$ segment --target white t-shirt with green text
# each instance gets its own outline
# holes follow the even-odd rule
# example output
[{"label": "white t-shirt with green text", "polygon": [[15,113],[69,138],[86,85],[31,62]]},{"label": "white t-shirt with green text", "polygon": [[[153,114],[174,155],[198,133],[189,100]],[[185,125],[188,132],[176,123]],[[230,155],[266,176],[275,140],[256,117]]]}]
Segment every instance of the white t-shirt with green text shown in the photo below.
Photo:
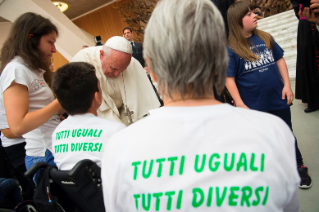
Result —
[{"label": "white t-shirt with green text", "polygon": [[211,106],[189,107],[165,107],[150,111],[151,115],[130,126],[113,136],[107,144],[102,162],[102,177],[105,207],[108,212],[133,211],[190,211],[194,212],[211,211],[256,211],[260,212],[299,211],[299,202],[297,192],[300,179],[297,172],[295,155],[294,136],[286,124],[279,118],[269,114],[246,109],[236,108],[226,104]]},{"label": "white t-shirt with green text", "polygon": [[54,157],[54,161],[59,169],[60,170],[71,170],[78,161],[85,159],[89,159],[95,162],[100,166],[103,153],[106,144],[111,136],[125,127],[125,125],[123,124],[107,120],[97,117],[91,113],[86,113],[86,114],[70,116],[59,124],[52,135],[52,152]]}]

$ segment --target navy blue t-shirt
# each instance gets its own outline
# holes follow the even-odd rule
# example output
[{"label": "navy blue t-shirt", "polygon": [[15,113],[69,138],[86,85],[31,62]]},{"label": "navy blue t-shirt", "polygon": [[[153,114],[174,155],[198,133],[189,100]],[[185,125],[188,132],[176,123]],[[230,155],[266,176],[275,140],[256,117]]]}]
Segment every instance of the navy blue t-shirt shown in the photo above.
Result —
[{"label": "navy blue t-shirt", "polygon": [[[249,38],[252,44],[255,45],[250,47],[255,54],[260,56],[261,59],[251,62],[241,58],[228,47],[229,62],[227,72],[227,77],[235,77],[235,81],[241,97],[246,106],[252,109],[265,112],[284,109],[288,107],[286,99],[282,101],[282,90],[284,85],[278,68],[276,62],[283,57],[283,50],[275,41],[273,49],[268,49],[262,39],[254,34]],[[258,49],[259,53],[257,52],[256,48]]]}]

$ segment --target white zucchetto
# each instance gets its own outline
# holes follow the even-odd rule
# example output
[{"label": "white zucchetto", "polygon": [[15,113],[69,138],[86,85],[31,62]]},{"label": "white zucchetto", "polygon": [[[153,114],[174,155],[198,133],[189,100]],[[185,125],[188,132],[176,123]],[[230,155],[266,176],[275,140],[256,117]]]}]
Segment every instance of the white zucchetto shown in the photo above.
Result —
[{"label": "white zucchetto", "polygon": [[131,44],[124,38],[119,36],[116,36],[109,38],[105,44],[104,45],[112,49],[120,51],[125,53],[132,54],[132,49]]}]

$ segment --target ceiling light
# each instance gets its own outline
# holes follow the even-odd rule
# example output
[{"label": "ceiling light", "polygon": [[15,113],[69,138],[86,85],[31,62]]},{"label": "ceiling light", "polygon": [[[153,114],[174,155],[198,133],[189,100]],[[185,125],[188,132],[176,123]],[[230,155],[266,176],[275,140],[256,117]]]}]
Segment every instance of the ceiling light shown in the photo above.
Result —
[{"label": "ceiling light", "polygon": [[63,12],[67,10],[69,8],[70,4],[64,1],[52,1],[53,4],[59,9],[60,9],[61,12]]}]

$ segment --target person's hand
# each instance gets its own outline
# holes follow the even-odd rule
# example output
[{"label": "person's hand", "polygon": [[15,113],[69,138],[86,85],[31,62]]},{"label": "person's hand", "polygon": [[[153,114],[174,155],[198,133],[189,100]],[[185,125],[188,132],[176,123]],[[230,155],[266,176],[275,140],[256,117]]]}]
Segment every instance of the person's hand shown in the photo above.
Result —
[{"label": "person's hand", "polygon": [[306,17],[308,21],[316,23],[318,26],[319,24],[319,0],[311,0],[310,4],[311,2],[310,9],[309,7],[305,7],[302,12],[301,9],[298,14],[300,18],[301,17]]},{"label": "person's hand", "polygon": [[284,86],[283,90],[282,91],[282,97],[283,101],[287,96],[287,105],[291,105],[292,102],[294,98],[294,95],[292,91],[290,86]]},{"label": "person's hand", "polygon": [[310,4],[310,8],[312,11],[312,13],[319,13],[319,0],[311,0],[310,2],[311,6]]},{"label": "person's hand", "polygon": [[299,11],[298,15],[300,16],[298,17],[302,17],[302,16],[306,17],[308,21],[316,23],[318,26],[319,24],[319,9],[315,9],[318,10],[318,13],[316,13],[313,11],[310,12],[310,9],[306,7],[305,7],[303,11]]}]

